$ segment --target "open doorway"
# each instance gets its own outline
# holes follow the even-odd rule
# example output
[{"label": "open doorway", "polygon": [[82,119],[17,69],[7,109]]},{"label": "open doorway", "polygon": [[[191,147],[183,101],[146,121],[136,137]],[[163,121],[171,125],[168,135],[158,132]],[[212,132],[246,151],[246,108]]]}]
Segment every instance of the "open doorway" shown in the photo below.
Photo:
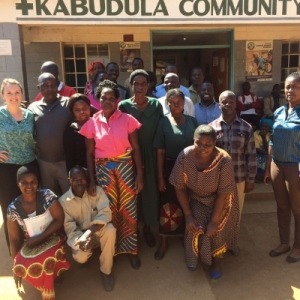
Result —
[{"label": "open doorway", "polygon": [[153,69],[157,77],[158,84],[160,84],[165,73],[165,67],[169,64],[174,64],[177,66],[181,85],[190,86],[190,75],[192,68],[200,66],[202,69],[205,77],[205,81],[210,81],[214,86],[216,101],[220,93],[226,89],[230,89],[232,84],[231,80],[232,76],[230,62],[232,58],[231,47],[231,31],[210,32],[206,32],[199,31],[195,32],[185,31],[176,32],[172,31],[154,31],[152,34],[152,53]]}]

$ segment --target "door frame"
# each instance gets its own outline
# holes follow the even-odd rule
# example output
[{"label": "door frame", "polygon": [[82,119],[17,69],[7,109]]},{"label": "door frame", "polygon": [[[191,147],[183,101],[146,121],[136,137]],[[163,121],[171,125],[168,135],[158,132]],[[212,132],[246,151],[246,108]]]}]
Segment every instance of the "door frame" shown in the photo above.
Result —
[{"label": "door frame", "polygon": [[[153,50],[173,50],[196,49],[220,49],[229,48],[229,89],[232,90],[234,89],[234,29],[230,28],[226,28],[222,29],[216,29],[194,30],[150,30],[150,53],[151,67],[151,71],[153,71]],[[199,33],[209,33],[230,32],[230,39],[229,44],[211,45],[205,45],[183,46],[153,46],[153,35],[156,33],[185,33],[183,32],[192,33],[190,32]]]}]

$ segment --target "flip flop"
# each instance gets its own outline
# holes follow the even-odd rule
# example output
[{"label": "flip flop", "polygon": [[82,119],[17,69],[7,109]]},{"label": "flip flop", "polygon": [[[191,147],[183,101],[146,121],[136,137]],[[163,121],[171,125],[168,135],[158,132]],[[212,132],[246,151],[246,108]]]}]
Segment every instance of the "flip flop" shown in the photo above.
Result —
[{"label": "flip flop", "polygon": [[219,272],[215,270],[211,270],[210,273],[210,278],[216,280],[218,279],[222,276],[222,272]]}]

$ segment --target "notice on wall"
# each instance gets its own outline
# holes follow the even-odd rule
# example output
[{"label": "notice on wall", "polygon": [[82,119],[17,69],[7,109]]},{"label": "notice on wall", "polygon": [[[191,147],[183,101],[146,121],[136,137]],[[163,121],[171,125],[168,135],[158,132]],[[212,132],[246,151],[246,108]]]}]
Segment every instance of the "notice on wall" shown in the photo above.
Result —
[{"label": "notice on wall", "polygon": [[246,81],[272,81],[272,77],[273,45],[273,41],[246,41]]},{"label": "notice on wall", "polygon": [[120,42],[120,68],[121,72],[132,72],[132,63],[135,57],[140,57],[140,43],[138,42]]},{"label": "notice on wall", "polygon": [[7,56],[12,55],[12,49],[11,40],[0,40],[0,55],[5,56],[3,55]]}]

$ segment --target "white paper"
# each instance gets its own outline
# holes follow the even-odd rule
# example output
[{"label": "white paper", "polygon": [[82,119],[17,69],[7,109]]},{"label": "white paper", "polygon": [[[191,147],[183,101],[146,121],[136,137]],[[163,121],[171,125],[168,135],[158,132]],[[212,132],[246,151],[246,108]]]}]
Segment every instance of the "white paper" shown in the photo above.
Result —
[{"label": "white paper", "polygon": [[0,40],[0,55],[12,55],[12,49],[11,40]]},{"label": "white paper", "polygon": [[25,224],[29,235],[31,237],[38,235],[45,231],[45,230],[53,220],[52,216],[48,208],[44,214],[30,218],[24,219]]}]

